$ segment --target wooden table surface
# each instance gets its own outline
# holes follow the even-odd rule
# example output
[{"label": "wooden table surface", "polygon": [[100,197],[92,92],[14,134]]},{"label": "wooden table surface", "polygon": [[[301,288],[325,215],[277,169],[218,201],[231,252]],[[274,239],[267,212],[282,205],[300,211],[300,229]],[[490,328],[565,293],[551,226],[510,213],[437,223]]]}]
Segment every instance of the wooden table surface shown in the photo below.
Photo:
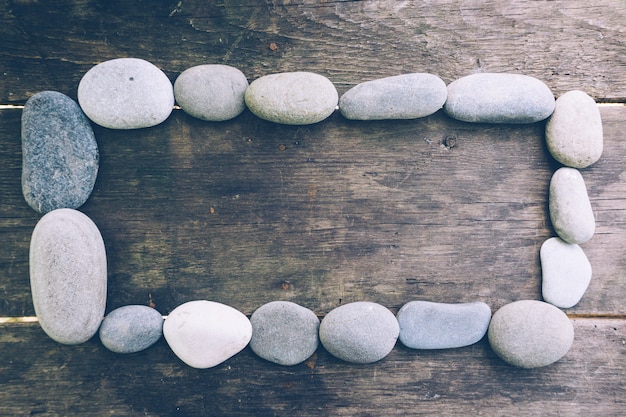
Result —
[{"label": "wooden table surface", "polygon": [[[522,1],[325,1],[183,0],[179,1],[7,0],[0,1],[0,334],[0,416],[215,416],[219,415],[296,416],[482,415],[487,416],[620,416],[626,414],[626,94],[626,3],[622,0]],[[250,81],[270,73],[299,70],[318,72],[332,80],[340,94],[362,81],[409,72],[431,72],[447,82],[475,72],[516,72],[543,79],[557,96],[574,89],[584,90],[602,104],[605,148],[602,160],[582,171],[596,217],[597,233],[583,248],[593,267],[593,279],[581,303],[566,311],[575,326],[575,341],[569,353],[555,365],[533,370],[516,369],[499,360],[485,340],[467,348],[417,352],[398,345],[386,359],[371,365],[352,365],[331,357],[322,347],[304,364],[285,368],[257,358],[248,348],[215,368],[197,371],[178,360],[163,340],[141,354],[117,355],[104,348],[96,337],[81,346],[63,346],[50,340],[35,321],[29,286],[28,249],[32,230],[40,216],[28,207],[21,194],[20,106],[37,91],[56,90],[75,98],[80,77],[96,63],[119,57],[139,57],[155,63],[173,81],[182,70],[197,64],[220,63],[239,67]],[[558,164],[546,153],[542,124],[507,126],[459,123],[440,112],[428,118],[408,121],[354,122],[337,115],[311,126],[282,126],[260,120],[247,111],[230,122],[212,123],[195,120],[177,109],[165,123],[149,129],[118,132],[94,126],[100,150],[100,170],[93,194],[81,209],[99,225],[108,252],[109,284],[107,311],[128,304],[152,304],[164,315],[186,300],[207,299],[229,304],[247,314],[272,300],[289,300],[314,310],[320,317],[343,303],[366,300],[380,303],[395,311],[407,301],[486,302],[493,310],[519,299],[541,299],[539,247],[554,234],[547,209],[548,182]]]}]

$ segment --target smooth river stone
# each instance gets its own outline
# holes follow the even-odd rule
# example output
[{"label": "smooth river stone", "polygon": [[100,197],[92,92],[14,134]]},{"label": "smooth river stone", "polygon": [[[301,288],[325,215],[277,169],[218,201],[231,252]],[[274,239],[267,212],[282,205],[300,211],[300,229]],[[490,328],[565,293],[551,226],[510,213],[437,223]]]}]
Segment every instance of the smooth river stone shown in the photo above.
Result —
[{"label": "smooth river stone", "polygon": [[447,97],[447,88],[445,83],[437,76],[425,73],[413,73],[384,78],[365,82],[355,86],[342,95],[339,101],[339,110],[346,119],[359,120],[409,119],[424,117],[434,113],[443,107]]},{"label": "smooth river stone", "polygon": [[159,124],[166,120],[172,112],[174,103],[173,87],[167,76],[158,68],[149,62],[135,58],[120,58],[103,62],[91,68],[82,78],[78,87],[78,101],[85,114],[94,122],[104,127],[115,129],[133,129],[151,127]]},{"label": "smooth river stone", "polygon": [[163,334],[172,351],[184,362],[191,367],[202,369],[216,366],[233,356],[245,348],[251,339],[252,329],[250,321],[244,314],[229,306],[215,302],[203,300],[197,300],[185,303],[175,308],[167,317],[163,326]]},{"label": "smooth river stone", "polygon": [[524,368],[535,368],[549,365],[561,359],[568,351],[573,343],[574,335],[573,325],[565,313],[553,305],[544,302],[533,300],[523,300],[508,304],[496,311],[491,320],[488,332],[489,343],[496,354],[509,364]]},{"label": "smooth river stone", "polygon": [[50,91],[45,91],[36,94],[27,100],[22,113],[22,189],[25,200],[37,212],[46,213],[59,208],[78,208],[84,204],[93,190],[99,167],[99,151],[91,125],[76,102],[62,93]]},{"label": "smooth river stone", "polygon": [[490,123],[534,123],[545,119],[551,115],[555,107],[555,99],[549,88],[541,81],[527,75],[499,73],[477,73],[456,80],[449,84],[447,100],[444,106],[444,111],[450,116],[456,119],[467,122]]},{"label": "smooth river stone", "polygon": [[575,244],[569,244],[556,236],[547,240],[542,244],[540,252],[542,275],[542,294],[545,301],[561,308],[570,308],[576,305],[584,294],[590,282],[592,275],[592,267],[582,248]]},{"label": "smooth river stone", "polygon": [[577,168],[585,168],[599,160],[603,151],[603,130],[600,112],[594,100],[582,91],[574,90],[566,93],[557,99],[554,112],[547,123],[545,131],[548,150],[556,160],[567,166]]},{"label": "smooth river stone", "polygon": [[163,318],[157,310],[144,305],[128,305],[116,309],[110,312],[104,319],[99,330],[99,337],[104,346],[110,350],[117,353],[133,353],[141,351],[151,346],[162,337]]},{"label": "smooth river stone", "polygon": [[417,349],[437,349],[456,348],[471,345],[482,339],[487,331],[491,317],[491,309],[486,303],[479,302],[451,304],[422,301],[413,301],[404,305],[397,314],[400,330],[399,340],[407,347]]},{"label": "smooth river stone", "polygon": [[252,326],[252,337],[250,343],[251,349],[259,356],[269,361],[283,365],[294,365],[303,362],[313,354],[319,345],[319,339],[318,335],[320,322],[317,316],[310,310],[292,302],[284,301],[275,301],[266,304],[257,309],[252,315],[250,319]]},{"label": "smooth river stone", "polygon": [[84,214],[76,210],[64,208],[52,211],[43,216],[34,228],[30,244],[30,281],[34,308],[40,325],[51,338],[63,344],[77,344],[87,341],[97,332],[104,316],[107,290],[107,263],[104,242],[96,225]]},{"label": "smooth river stone", "polygon": [[263,76],[253,81],[245,92],[245,102],[252,113],[261,118],[272,122],[291,125],[303,125],[317,123],[329,117],[337,107],[338,101],[338,93],[332,82],[322,75],[309,72],[287,72]]},{"label": "smooth river stone", "polygon": [[595,231],[595,219],[584,180],[579,171],[573,168],[564,167],[557,170],[551,178],[549,194],[549,209],[552,225],[559,236],[565,241],[572,244],[581,244],[587,242],[593,235]]},{"label": "smooth river stone", "polygon": [[319,335],[321,343],[329,353],[338,358],[348,362],[363,364],[376,362],[387,356],[394,347],[399,335],[399,326],[395,316],[385,307],[379,304],[371,302],[353,302],[333,309],[324,317],[320,325]]},{"label": "smooth river stone", "polygon": [[231,66],[218,64],[208,64],[191,67],[181,73],[177,78],[174,84],[174,92],[175,100],[185,112],[194,117],[208,121],[223,121],[231,119],[242,113],[245,108],[244,94],[248,86],[248,82],[244,74],[238,69]]}]

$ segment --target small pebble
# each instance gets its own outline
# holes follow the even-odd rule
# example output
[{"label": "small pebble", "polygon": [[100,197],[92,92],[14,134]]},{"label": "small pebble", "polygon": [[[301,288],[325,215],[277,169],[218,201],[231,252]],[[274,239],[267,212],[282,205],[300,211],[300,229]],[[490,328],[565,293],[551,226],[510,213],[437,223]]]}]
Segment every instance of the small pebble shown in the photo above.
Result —
[{"label": "small pebble", "polygon": [[97,176],[99,164],[99,151],[91,125],[76,102],[62,93],[50,91],[45,91],[36,94],[27,100],[22,113],[22,189],[25,200],[33,209],[40,213],[46,213],[59,208],[78,208],[84,204],[92,192]]},{"label": "small pebble", "polygon": [[215,64],[193,66],[179,75],[174,84],[174,93],[176,101],[185,112],[194,117],[208,121],[223,121],[231,119],[242,113],[245,108],[244,94],[248,86],[248,82],[244,74],[238,69],[227,65]]},{"label": "small pebble", "polygon": [[220,303],[203,300],[197,300],[185,303],[175,308],[168,316],[163,325],[163,334],[172,351],[184,362],[191,367],[201,369],[213,367],[225,361],[245,348],[251,339],[252,329],[251,323],[245,315],[232,307]]},{"label": "small pebble", "polygon": [[581,244],[587,242],[595,232],[595,219],[584,180],[579,171],[573,168],[564,167],[557,170],[553,175],[550,183],[549,196],[549,209],[552,225],[559,236],[565,241],[572,244]]},{"label": "small pebble", "polygon": [[116,129],[134,129],[150,127],[160,124],[168,118],[173,109],[174,101],[173,87],[167,76],[158,68],[145,60],[134,58],[120,58],[103,62],[91,68],[82,78],[78,87],[78,101],[84,112],[93,122],[107,128]]},{"label": "small pebble", "polygon": [[445,83],[437,76],[425,73],[413,73],[389,77],[366,82],[356,85],[341,96],[339,106],[342,115],[348,119],[359,120],[409,119],[424,117],[434,113],[443,107],[447,96],[447,88]]},{"label": "small pebble", "polygon": [[272,122],[291,125],[303,125],[317,123],[329,117],[337,107],[338,101],[338,94],[332,82],[322,75],[309,72],[287,72],[264,76],[253,81],[248,88],[245,94],[245,102],[252,113],[261,118]]},{"label": "small pebble", "polygon": [[498,73],[477,73],[456,80],[448,85],[448,94],[444,109],[447,114],[456,119],[467,122],[490,123],[534,123],[545,119],[551,115],[554,110],[555,104],[554,96],[545,83],[527,75]]},{"label": "small pebble", "polygon": [[581,247],[575,244],[569,244],[556,236],[547,240],[542,244],[540,252],[542,275],[542,294],[545,301],[561,308],[570,308],[576,305],[584,294],[590,282],[592,275],[592,267]]},{"label": "small pebble", "polygon": [[251,349],[259,356],[269,361],[283,365],[294,365],[303,362],[313,354],[319,345],[318,335],[320,322],[317,316],[310,310],[297,304],[286,301],[275,301],[266,304],[257,309],[252,315],[250,320],[252,325],[252,336],[250,344]]},{"label": "small pebble", "polygon": [[574,335],[573,325],[565,313],[553,305],[544,302],[533,300],[523,300],[508,304],[496,311],[492,318],[488,332],[488,337],[492,350],[506,362],[512,365],[524,368],[535,368],[549,365],[561,359],[568,351],[573,343]]},{"label": "small pebble", "polygon": [[491,317],[491,308],[486,304],[481,302],[450,304],[422,301],[413,301],[404,305],[397,314],[400,330],[399,340],[407,347],[417,349],[437,349],[456,348],[471,345],[482,339],[487,331]]},{"label": "small pebble", "polygon": [[387,356],[394,347],[399,335],[399,325],[394,315],[385,307],[379,304],[371,302],[353,302],[333,309],[325,316],[320,325],[319,335],[321,343],[329,353],[338,358],[348,362],[363,364],[376,362]]},{"label": "small pebble", "polygon": [[556,160],[567,166],[577,168],[585,168],[599,160],[603,151],[603,130],[600,112],[594,100],[582,91],[574,90],[566,93],[557,99],[555,110],[547,123],[545,133],[548,150]]},{"label": "small pebble", "polygon": [[110,350],[117,353],[133,353],[141,351],[151,346],[161,338],[163,323],[163,319],[160,313],[156,310],[147,306],[141,305],[128,305],[116,309],[110,312],[104,319],[99,330],[99,337],[104,346]]}]

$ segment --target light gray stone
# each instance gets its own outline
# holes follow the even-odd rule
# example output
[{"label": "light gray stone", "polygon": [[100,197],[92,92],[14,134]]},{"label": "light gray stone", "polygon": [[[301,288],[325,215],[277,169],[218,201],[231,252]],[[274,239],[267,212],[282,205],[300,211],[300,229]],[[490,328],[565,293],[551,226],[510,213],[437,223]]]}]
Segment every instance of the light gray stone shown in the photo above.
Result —
[{"label": "light gray stone", "polygon": [[320,340],[325,349],[334,356],[345,361],[359,364],[372,363],[382,359],[388,355],[395,345],[399,334],[399,325],[394,315],[385,307],[379,304],[371,302],[353,302],[333,309],[324,317],[321,323],[319,332]]},{"label": "light gray stone", "polygon": [[272,122],[291,125],[303,125],[317,123],[329,117],[337,107],[338,101],[338,94],[332,82],[321,75],[309,72],[286,72],[284,73],[272,74],[261,77],[252,82],[245,93],[245,102],[252,113],[261,118]]},{"label": "light gray stone", "polygon": [[467,122],[490,123],[534,123],[545,119],[551,115],[555,106],[555,99],[548,86],[536,78],[519,74],[493,73],[477,73],[456,80],[448,85],[448,94],[444,109],[447,114],[456,119]]},{"label": "light gray stone", "polygon": [[551,179],[549,193],[549,209],[552,225],[557,233],[564,241],[574,244],[581,244],[590,240],[595,232],[595,219],[584,180],[579,171],[573,168],[565,167],[556,170]]},{"label": "light gray stone", "polygon": [[574,335],[573,325],[565,313],[553,305],[544,302],[533,300],[521,300],[506,305],[497,310],[493,316],[489,327],[488,334],[489,343],[496,354],[509,364],[524,368],[535,368],[549,365],[561,359],[568,351],[573,343]]},{"label": "light gray stone", "polygon": [[603,151],[603,130],[600,112],[593,98],[581,91],[573,90],[564,94],[556,100],[556,106],[554,112],[547,122],[545,132],[548,150],[556,160],[567,166],[577,168],[585,168],[599,160]]},{"label": "light gray stone", "polygon": [[223,121],[231,119],[242,113],[245,108],[244,94],[248,86],[248,82],[244,74],[238,69],[231,66],[218,64],[208,64],[191,67],[181,73],[177,78],[174,84],[174,94],[176,101],[185,112],[194,117],[208,121]]},{"label": "light gray stone", "polygon": [[107,289],[107,264],[104,243],[97,226],[84,214],[76,210],[64,208],[51,211],[42,217],[34,228],[30,245],[30,282],[34,308],[40,325],[51,338],[63,344],[77,344],[87,341],[97,332],[104,315]]},{"label": "light gray stone", "polygon": [[202,369],[216,366],[233,356],[245,348],[251,339],[252,329],[250,321],[244,314],[229,306],[215,302],[203,300],[197,300],[184,303],[174,309],[167,317],[163,326],[163,334],[168,344],[172,350],[183,362],[192,367]]},{"label": "light gray stone", "polygon": [[570,308],[576,305],[584,294],[590,282],[592,275],[592,267],[583,250],[577,244],[569,244],[556,236],[545,241],[541,247],[540,254],[542,273],[542,294],[545,301],[561,308]]},{"label": "light gray stone", "polygon": [[413,301],[404,305],[397,314],[400,330],[399,340],[407,347],[417,349],[437,349],[456,348],[471,345],[482,339],[487,331],[491,317],[491,309],[486,303],[479,302],[451,304],[422,301]]},{"label": "light gray stone", "polygon": [[159,340],[162,335],[163,319],[160,313],[156,310],[150,307],[143,305],[128,305],[116,309],[110,312],[104,319],[99,330],[99,337],[104,346],[110,350],[117,353],[133,353],[141,351],[151,346]]},{"label": "light gray stone", "polygon": [[85,114],[94,122],[104,127],[115,129],[133,129],[151,127],[159,124],[166,120],[173,109],[174,97],[172,84],[165,74],[158,68],[145,60],[134,58],[120,58],[103,62],[91,68],[82,78],[78,87],[78,101]]},{"label": "light gray stone", "polygon": [[344,117],[354,120],[412,119],[430,115],[441,109],[447,99],[447,88],[445,83],[437,76],[425,73],[411,73],[364,82],[355,86],[342,95],[339,101],[339,109]]}]

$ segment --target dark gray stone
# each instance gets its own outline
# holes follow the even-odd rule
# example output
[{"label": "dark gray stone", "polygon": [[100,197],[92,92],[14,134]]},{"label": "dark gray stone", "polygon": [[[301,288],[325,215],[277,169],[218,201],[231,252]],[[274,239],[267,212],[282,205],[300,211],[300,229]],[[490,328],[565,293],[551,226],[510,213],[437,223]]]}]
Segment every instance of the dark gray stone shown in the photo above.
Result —
[{"label": "dark gray stone", "polygon": [[93,190],[99,166],[99,151],[91,125],[75,101],[60,92],[44,91],[34,95],[26,102],[22,115],[22,189],[25,200],[37,212],[46,213],[59,208],[78,208],[84,204]]},{"label": "dark gray stone", "polygon": [[156,310],[147,306],[141,305],[128,305],[116,309],[110,312],[104,319],[99,330],[99,337],[104,346],[110,350],[117,353],[135,353],[150,347],[160,339],[162,335],[163,319],[160,313]]}]

